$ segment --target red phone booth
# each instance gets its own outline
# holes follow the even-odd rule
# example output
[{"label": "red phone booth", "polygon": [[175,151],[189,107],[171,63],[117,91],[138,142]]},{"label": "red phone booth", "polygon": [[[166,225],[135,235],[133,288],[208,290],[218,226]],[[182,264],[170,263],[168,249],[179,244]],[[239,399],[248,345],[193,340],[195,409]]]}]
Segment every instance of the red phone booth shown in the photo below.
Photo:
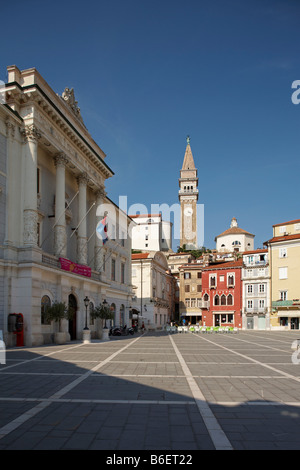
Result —
[{"label": "red phone booth", "polygon": [[16,346],[20,346],[18,347],[24,346],[24,321],[23,314],[19,313],[17,314],[16,315]]},{"label": "red phone booth", "polygon": [[13,333],[16,334],[16,347],[20,347],[24,346],[24,319],[23,314],[19,313],[12,313],[14,314],[9,314],[8,319],[8,331]]}]

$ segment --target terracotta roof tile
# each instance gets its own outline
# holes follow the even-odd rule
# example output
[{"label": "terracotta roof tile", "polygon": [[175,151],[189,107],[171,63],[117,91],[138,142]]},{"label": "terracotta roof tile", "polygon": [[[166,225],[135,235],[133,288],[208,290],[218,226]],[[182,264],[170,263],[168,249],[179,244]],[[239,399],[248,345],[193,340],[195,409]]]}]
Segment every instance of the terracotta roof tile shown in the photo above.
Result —
[{"label": "terracotta roof tile", "polygon": [[239,268],[243,266],[243,260],[241,259],[238,260],[233,262],[230,261],[219,264],[213,265],[209,267],[203,268],[203,270],[209,270],[220,269],[224,269]]},{"label": "terracotta roof tile", "polygon": [[274,237],[264,243],[265,244],[277,242],[283,241],[287,240],[300,239],[300,234],[294,234],[290,235],[286,235]]},{"label": "terracotta roof tile", "polygon": [[147,259],[149,255],[149,253],[134,253],[136,254],[132,254],[131,257],[132,260],[141,259]]},{"label": "terracotta roof tile", "polygon": [[245,230],[238,227],[233,227],[226,230],[222,233],[215,238],[217,238],[221,236],[232,234],[247,234],[253,236],[255,236],[249,232],[245,231]]}]

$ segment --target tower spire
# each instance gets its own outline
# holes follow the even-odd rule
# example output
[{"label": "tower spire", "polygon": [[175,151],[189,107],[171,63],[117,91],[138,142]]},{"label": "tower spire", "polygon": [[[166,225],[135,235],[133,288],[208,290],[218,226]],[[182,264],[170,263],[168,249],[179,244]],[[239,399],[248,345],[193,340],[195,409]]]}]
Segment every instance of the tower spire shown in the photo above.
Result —
[{"label": "tower spire", "polygon": [[184,159],[183,163],[182,170],[196,170],[192,152],[190,144],[190,136],[187,136],[187,144]]}]

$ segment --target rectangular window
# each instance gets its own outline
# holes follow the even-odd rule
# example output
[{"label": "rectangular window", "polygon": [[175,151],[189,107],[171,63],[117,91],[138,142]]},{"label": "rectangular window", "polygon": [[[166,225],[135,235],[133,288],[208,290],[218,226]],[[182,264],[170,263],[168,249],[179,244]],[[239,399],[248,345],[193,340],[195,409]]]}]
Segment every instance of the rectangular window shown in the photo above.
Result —
[{"label": "rectangular window", "polygon": [[280,267],[279,270],[279,279],[287,279],[288,275],[288,268],[286,267]]},{"label": "rectangular window", "polygon": [[202,272],[198,272],[197,274],[197,278],[200,279],[202,278]]},{"label": "rectangular window", "polygon": [[249,293],[253,293],[253,284],[252,286],[251,284],[247,286],[247,292]]},{"label": "rectangular window", "polygon": [[185,304],[188,309],[190,306],[190,299],[185,299]]},{"label": "rectangular window", "polygon": [[115,267],[116,263],[115,259],[112,259],[111,262],[111,280],[115,281]]},{"label": "rectangular window", "polygon": [[198,283],[197,288],[197,292],[202,292],[202,285],[199,285]]},{"label": "rectangular window", "polygon": [[125,264],[123,263],[121,263],[121,283],[124,284],[125,282]]},{"label": "rectangular window", "polygon": [[282,226],[280,227],[279,228],[279,232],[281,233],[285,233],[286,231],[286,226]]},{"label": "rectangular window", "polygon": [[197,299],[193,298],[191,300],[191,307],[196,307],[196,300]]},{"label": "rectangular window", "polygon": [[247,307],[250,309],[254,308],[253,307],[253,301],[252,300],[248,300],[247,303]]},{"label": "rectangular window", "polygon": [[229,274],[227,279],[227,283],[228,287],[234,287],[234,274]]},{"label": "rectangular window", "polygon": [[265,284],[260,284],[259,287],[259,292],[261,293],[265,293]]},{"label": "rectangular window", "polygon": [[191,277],[191,273],[186,272],[185,274],[184,272],[184,279],[190,279]]},{"label": "rectangular window", "polygon": [[263,300],[259,300],[259,308],[261,309],[265,307],[265,301]]},{"label": "rectangular window", "polygon": [[280,291],[280,300],[284,301],[287,300],[287,296],[288,292],[286,291]]},{"label": "rectangular window", "polygon": [[185,292],[190,292],[190,285],[185,285]]},{"label": "rectangular window", "polygon": [[280,258],[284,258],[287,257],[287,248],[280,248],[279,252],[279,256]]}]

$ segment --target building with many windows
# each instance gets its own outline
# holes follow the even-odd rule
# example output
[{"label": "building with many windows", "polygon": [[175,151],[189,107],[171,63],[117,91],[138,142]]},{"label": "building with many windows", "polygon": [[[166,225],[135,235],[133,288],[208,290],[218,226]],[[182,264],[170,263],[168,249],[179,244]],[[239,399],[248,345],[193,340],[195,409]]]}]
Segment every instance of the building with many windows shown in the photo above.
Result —
[{"label": "building with many windows", "polygon": [[[70,307],[74,314],[71,320],[63,320],[60,326],[63,340],[82,339],[86,316],[93,307],[106,301],[114,313],[116,321],[128,318],[132,294],[131,285],[131,240],[124,235],[131,220],[106,196],[105,181],[114,174],[106,162],[106,155],[90,135],[84,123],[72,89],[66,88],[61,96],[54,92],[35,68],[20,71],[15,65],[7,68],[6,103],[0,106],[0,207],[1,215],[0,234],[0,327],[7,345],[14,345],[15,337],[8,330],[8,315],[12,313],[22,313],[24,320],[24,331],[25,345],[30,346],[51,342],[58,325],[45,322],[44,310],[55,301],[63,302]],[[109,238],[106,244],[106,231],[103,238],[97,235],[96,228],[105,215]],[[93,323],[88,319],[92,335],[97,337],[102,333],[98,320]],[[86,297],[89,301],[88,313],[84,303]]]},{"label": "building with many windows", "polygon": [[137,214],[135,215],[129,215],[130,217],[135,223],[132,228],[131,232],[132,242],[132,249],[146,251],[160,251],[167,252],[172,250],[172,223],[168,221],[164,221],[162,218],[162,214]]},{"label": "building with many windows", "polygon": [[207,308],[203,304],[202,317],[202,325],[215,327],[222,326],[229,326],[242,328],[242,271],[243,263],[241,258],[239,260],[231,262],[231,261],[203,268],[202,275],[202,300],[207,303]]},{"label": "building with many windows", "polygon": [[300,276],[300,219],[299,219],[273,225],[273,237],[264,244],[268,247],[272,283],[271,284],[271,296],[272,306],[271,323],[272,329],[299,329],[300,325],[300,286],[299,282]]},{"label": "building with many windows", "polygon": [[268,249],[257,249],[259,250],[249,251],[243,255],[242,284],[243,282],[243,321],[242,325],[243,329],[270,329],[270,323],[271,301],[270,297],[271,293],[271,286],[268,253]]},{"label": "building with many windows", "polygon": [[147,253],[140,253],[132,254],[132,282],[134,293],[135,294],[131,306],[134,315],[136,313],[139,326],[144,322],[144,325],[147,330],[156,329],[161,329],[167,324],[174,320],[175,310],[175,298],[176,280],[170,272],[165,254],[162,252],[149,252]]}]

